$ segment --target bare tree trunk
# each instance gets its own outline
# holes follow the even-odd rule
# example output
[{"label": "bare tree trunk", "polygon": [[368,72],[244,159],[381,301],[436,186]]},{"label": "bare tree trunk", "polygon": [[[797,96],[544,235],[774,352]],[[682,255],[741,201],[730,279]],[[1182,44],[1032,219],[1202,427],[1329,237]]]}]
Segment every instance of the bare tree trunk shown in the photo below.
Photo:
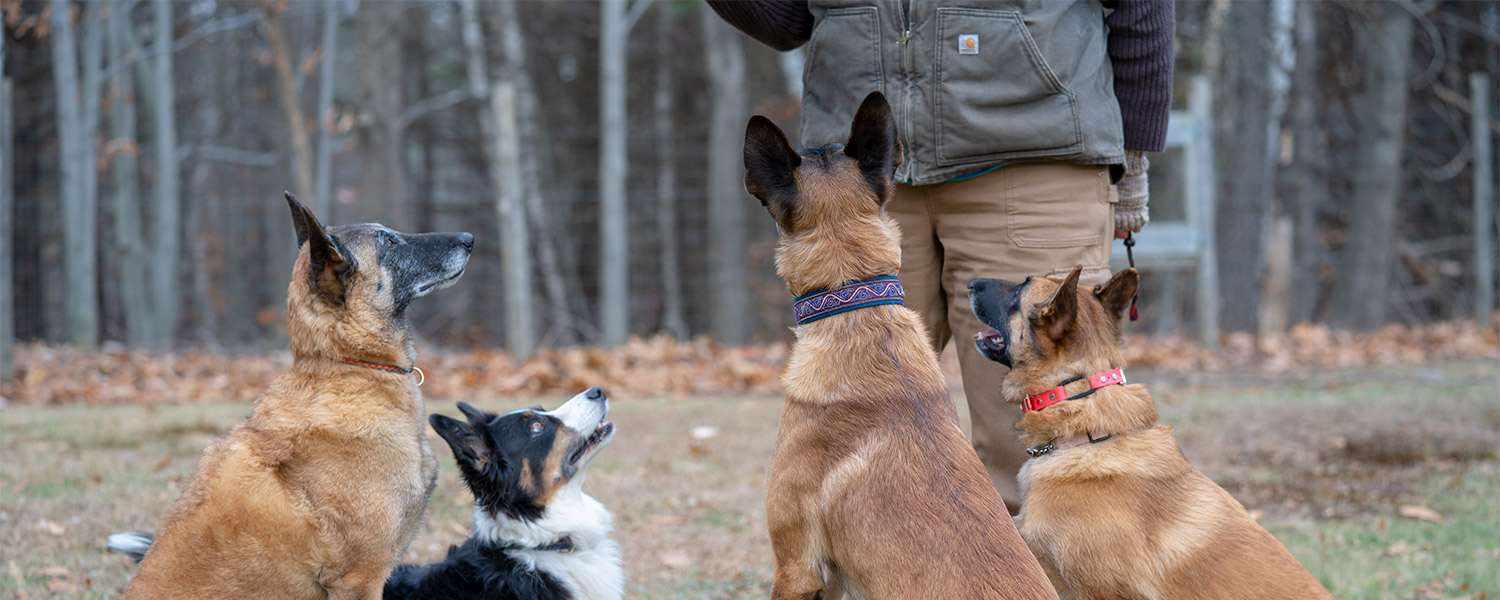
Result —
[{"label": "bare tree trunk", "polygon": [[328,1],[324,5],[324,19],[322,25],[322,63],[320,72],[316,117],[318,125],[318,137],[316,151],[315,182],[312,201],[320,218],[330,218],[332,214],[333,199],[332,186],[332,125],[333,119],[332,108],[334,92],[334,75],[336,67],[337,34],[339,19],[339,2]]},{"label": "bare tree trunk", "polygon": [[[63,250],[65,333],[68,342],[86,348],[96,347],[98,322],[95,259],[95,220],[87,204],[88,171],[95,169],[88,158],[91,153],[84,147],[91,142],[80,104],[88,98],[81,98],[77,55],[70,3],[65,0],[51,0],[51,23],[60,155],[61,201],[63,232]],[[85,35],[97,33],[97,12],[91,10],[86,13],[91,24],[85,27]]]},{"label": "bare tree trunk", "polygon": [[1372,3],[1365,6],[1374,13],[1373,30],[1360,37],[1359,52],[1366,87],[1357,105],[1359,126],[1351,217],[1340,262],[1339,282],[1334,291],[1330,321],[1340,328],[1373,329],[1383,321],[1388,300],[1388,285],[1394,254],[1396,204],[1403,194],[1404,182],[1402,163],[1408,100],[1408,75],[1411,59],[1412,16],[1405,8],[1394,3]]},{"label": "bare tree trunk", "polygon": [[711,332],[715,339],[728,344],[742,344],[749,341],[752,326],[747,261],[749,200],[744,193],[742,152],[744,116],[747,112],[745,86],[746,65],[739,34],[708,10],[700,10],[710,87],[709,100],[711,107],[708,148],[708,262],[711,273]]},{"label": "bare tree trunk", "polygon": [[[116,148],[112,163],[114,196],[113,211],[115,249],[112,253],[117,264],[119,290],[125,323],[125,336],[127,344],[138,348],[150,346],[155,329],[146,286],[149,266],[145,249],[140,198],[140,174],[137,156],[138,146],[135,88],[132,72],[116,67],[111,83],[110,128],[112,139],[107,146]],[[130,23],[129,12],[130,0],[115,0],[111,4],[109,28],[109,53],[115,65],[137,58],[129,49],[125,37]]]},{"label": "bare tree trunk", "polygon": [[548,317],[551,323],[546,339],[560,345],[570,345],[576,341],[581,323],[573,309],[581,295],[568,280],[559,248],[560,242],[548,218],[548,202],[541,185],[542,175],[538,155],[545,155],[545,137],[539,130],[542,120],[537,107],[535,90],[527,69],[526,40],[514,2],[494,3],[496,19],[492,21],[499,32],[505,77],[514,83],[517,97],[518,125],[521,146],[530,150],[522,153],[525,212],[529,228],[535,233],[534,246],[543,291],[546,297]]},{"label": "bare tree trunk", "polygon": [[662,330],[679,339],[687,339],[690,334],[686,321],[682,291],[677,232],[676,150],[673,111],[673,82],[670,59],[674,55],[671,44],[672,18],[669,10],[659,10],[657,14],[656,45],[656,87],[654,99],[658,157],[656,225],[660,256],[663,303]]},{"label": "bare tree trunk", "polygon": [[398,30],[404,5],[397,1],[360,2],[357,20],[360,54],[360,113],[356,123],[357,162],[359,169],[356,204],[348,208],[351,215],[340,215],[339,221],[378,221],[397,229],[408,228],[411,222],[405,201],[404,172],[401,149],[401,111],[403,107],[401,56],[402,50],[394,33]]},{"label": "bare tree trunk", "polygon": [[[1293,34],[1294,5],[1292,0],[1272,0],[1270,4],[1268,69],[1266,81],[1269,99],[1269,111],[1266,134],[1265,185],[1273,190],[1279,168],[1283,133],[1282,122],[1290,98],[1291,78],[1297,58]],[[1284,331],[1288,325],[1292,252],[1292,224],[1286,213],[1288,203],[1278,197],[1271,213],[1275,215],[1264,242],[1263,263],[1265,267],[1257,316],[1258,330],[1263,334]]]},{"label": "bare tree trunk", "polygon": [[1216,215],[1217,258],[1220,271],[1221,325],[1228,330],[1254,329],[1262,283],[1264,245],[1270,212],[1272,182],[1268,162],[1269,100],[1266,82],[1268,4],[1259,2],[1230,2],[1219,33],[1223,43],[1222,62],[1209,65],[1217,69],[1215,87],[1236,92],[1220,95],[1218,127],[1215,137],[1222,193]]},{"label": "bare tree trunk", "polygon": [[179,190],[180,179],[174,106],[175,96],[172,52],[172,0],[154,0],[155,21],[154,42],[155,53],[153,118],[156,168],[154,224],[152,235],[152,305],[155,310],[153,322],[157,329],[154,340],[158,348],[168,348],[174,342],[180,299],[178,292],[178,265],[181,244]]},{"label": "bare tree trunk", "polygon": [[494,195],[500,240],[505,305],[506,347],[514,360],[523,360],[533,353],[536,343],[529,248],[530,243],[523,199],[523,173],[517,111],[517,91],[509,68],[491,88],[487,71],[485,52],[476,0],[461,0],[463,43],[466,51],[468,76],[473,97],[490,99],[486,110],[480,111],[489,176]]},{"label": "bare tree trunk", "polygon": [[[281,5],[273,0],[262,0],[261,4],[264,15],[264,27],[279,85],[279,100],[288,123],[293,152],[293,169],[296,176],[296,192],[299,197],[312,201],[314,180],[312,170],[312,152],[304,115],[300,106],[290,52],[280,21]],[[319,218],[327,218],[325,214]]]},{"label": "bare tree trunk", "polygon": [[599,343],[606,345],[623,344],[629,332],[630,301],[627,196],[627,133],[625,84],[627,59],[628,31],[626,23],[626,0],[603,0],[601,4],[599,53],[600,59],[600,85],[599,222]]},{"label": "bare tree trunk", "polygon": [[1293,75],[1291,126],[1293,138],[1293,158],[1287,165],[1283,198],[1286,210],[1293,221],[1293,265],[1289,293],[1288,322],[1292,324],[1314,320],[1320,286],[1317,265],[1326,249],[1318,237],[1317,220],[1319,213],[1330,205],[1328,141],[1324,128],[1325,116],[1322,112],[1325,75],[1321,47],[1326,42],[1319,37],[1319,4],[1312,2],[1297,3],[1296,30],[1298,60]]},{"label": "bare tree trunk", "polygon": [[[14,176],[13,115],[13,85],[8,72],[0,72],[0,382],[5,383],[13,379],[13,341],[15,336],[13,302],[13,262],[12,251],[15,239],[12,217]],[[4,70],[7,36],[0,34],[0,71]]]}]

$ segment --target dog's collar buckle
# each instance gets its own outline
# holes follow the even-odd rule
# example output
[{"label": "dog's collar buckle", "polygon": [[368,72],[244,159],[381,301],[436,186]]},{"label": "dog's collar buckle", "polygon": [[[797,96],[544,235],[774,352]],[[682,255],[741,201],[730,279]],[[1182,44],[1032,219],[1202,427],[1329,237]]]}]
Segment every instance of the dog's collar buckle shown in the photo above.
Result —
[{"label": "dog's collar buckle", "polygon": [[1083,379],[1083,376],[1077,376],[1063,382],[1053,389],[1027,397],[1022,401],[1023,412],[1039,411],[1060,402],[1084,397],[1103,387],[1114,385],[1122,385],[1126,383],[1126,378],[1122,367],[1110,370],[1088,375],[1089,390],[1073,397],[1068,397],[1065,390],[1067,384]]},{"label": "dog's collar buckle", "polygon": [[895,304],[904,304],[904,290],[897,276],[885,275],[862,280],[849,281],[833,289],[818,290],[794,297],[794,315],[799,326],[840,313],[872,306]]}]

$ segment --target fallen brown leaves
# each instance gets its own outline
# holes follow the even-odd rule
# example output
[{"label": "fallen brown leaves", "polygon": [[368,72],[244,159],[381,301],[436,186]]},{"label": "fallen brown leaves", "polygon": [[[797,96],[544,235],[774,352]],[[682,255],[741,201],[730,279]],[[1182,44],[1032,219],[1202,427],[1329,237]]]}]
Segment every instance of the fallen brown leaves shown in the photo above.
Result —
[{"label": "fallen brown leaves", "polygon": [[[636,338],[617,348],[581,347],[543,350],[517,365],[502,351],[453,352],[423,348],[419,364],[426,376],[423,392],[431,397],[460,398],[481,395],[532,395],[576,392],[597,384],[615,393],[660,395],[774,393],[789,350],[786,342],[730,348],[701,338],[687,343],[659,337],[647,339]],[[158,354],[120,349],[90,352],[60,346],[28,345],[15,348],[16,380],[0,387],[0,400],[29,404],[139,404],[250,401],[292,362],[289,353],[231,354],[198,351]],[[1482,332],[1471,322],[1448,322],[1419,326],[1387,326],[1369,333],[1338,331],[1319,325],[1299,325],[1275,337],[1236,332],[1223,335],[1219,349],[1206,349],[1187,337],[1130,335],[1125,346],[1130,366],[1181,373],[1250,370],[1272,374],[1314,369],[1388,365],[1463,358],[1500,357],[1500,323]]]},{"label": "fallen brown leaves", "polygon": [[1486,330],[1481,330],[1471,321],[1455,321],[1415,326],[1388,325],[1371,332],[1337,331],[1321,324],[1298,324],[1285,333],[1264,336],[1246,331],[1222,334],[1219,348],[1209,352],[1190,338],[1165,336],[1127,335],[1126,347],[1127,359],[1131,366],[1152,368],[1175,372],[1220,372],[1232,369],[1251,369],[1266,374],[1278,374],[1303,370],[1360,367],[1420,363],[1450,359],[1500,357],[1500,321],[1496,321]]},{"label": "fallen brown leaves", "polygon": [[[505,352],[481,351],[463,353],[422,349],[418,364],[425,374],[423,393],[430,397],[461,398],[482,395],[532,395],[577,392],[598,384],[614,393],[649,394],[774,393],[789,348],[785,343],[729,348],[704,339],[684,343],[661,337],[632,340],[618,348],[581,347],[543,350],[517,366]],[[16,347],[14,381],[0,386],[0,403],[105,405],[253,401],[277,374],[290,367],[292,360],[288,351],[265,354],[227,354],[198,351],[164,354],[122,350],[87,352],[64,346],[30,345]]]},{"label": "fallen brown leaves", "polygon": [[1401,516],[1412,519],[1426,521],[1439,524],[1443,522],[1443,518],[1441,514],[1427,507],[1419,505],[1403,505],[1397,510]]}]

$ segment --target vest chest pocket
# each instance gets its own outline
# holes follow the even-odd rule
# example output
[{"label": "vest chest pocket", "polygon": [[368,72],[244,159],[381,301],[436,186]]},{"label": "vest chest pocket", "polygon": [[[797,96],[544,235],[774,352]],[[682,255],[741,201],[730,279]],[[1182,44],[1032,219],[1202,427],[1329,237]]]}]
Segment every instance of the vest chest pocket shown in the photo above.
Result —
[{"label": "vest chest pocket", "polygon": [[1084,148],[1076,97],[1060,83],[1039,50],[1020,14],[1013,11],[954,8],[939,8],[934,52],[937,87],[935,98],[937,159],[940,167],[1010,159],[1057,157],[1078,153]]},{"label": "vest chest pocket", "polygon": [[848,125],[865,96],[874,91],[884,92],[878,9],[872,6],[829,10],[815,27],[807,47],[803,80],[804,90],[801,142],[803,146],[819,146],[847,141]]}]

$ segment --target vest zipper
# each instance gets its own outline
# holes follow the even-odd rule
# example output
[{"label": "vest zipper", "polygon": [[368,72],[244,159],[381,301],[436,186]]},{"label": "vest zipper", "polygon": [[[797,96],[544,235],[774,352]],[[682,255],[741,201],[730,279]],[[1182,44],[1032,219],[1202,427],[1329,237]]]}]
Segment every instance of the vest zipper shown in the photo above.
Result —
[{"label": "vest zipper", "polygon": [[[901,66],[903,85],[901,92],[900,108],[901,130],[905,136],[912,136],[910,110],[912,58],[908,43],[911,37],[911,18],[910,14],[912,0],[903,0],[901,4],[902,9],[901,14],[903,32],[897,42],[901,47],[902,58]],[[911,175],[912,166],[907,166],[908,172],[906,183],[910,183],[913,179]],[[905,143],[904,152],[910,152],[912,147],[910,140]],[[903,164],[910,165],[912,161],[906,160]]]},{"label": "vest zipper", "polygon": [[910,6],[911,0],[903,0],[902,5],[902,18],[903,34],[896,42],[904,45],[911,37],[910,18]]}]

